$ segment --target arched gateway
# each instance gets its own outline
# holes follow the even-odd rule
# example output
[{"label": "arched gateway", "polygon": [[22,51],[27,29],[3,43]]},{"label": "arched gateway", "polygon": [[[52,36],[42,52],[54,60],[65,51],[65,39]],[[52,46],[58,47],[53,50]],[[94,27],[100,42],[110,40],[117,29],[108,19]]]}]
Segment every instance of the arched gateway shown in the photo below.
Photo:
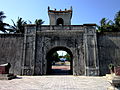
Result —
[{"label": "arched gateway", "polygon": [[70,63],[70,74],[73,74],[73,66],[72,68],[73,64],[73,54],[71,50],[69,48],[61,46],[56,46],[58,47],[54,47],[48,51],[46,56],[47,62],[47,74],[51,74],[52,70],[52,64],[53,58],[51,58],[53,54],[57,51],[61,50],[66,51],[70,56],[70,60],[71,58]]},{"label": "arched gateway", "polygon": [[[71,56],[72,57],[71,66],[71,70],[73,75],[99,75],[99,66],[97,50],[96,30],[94,24],[75,25],[70,25],[71,23],[72,12],[72,8],[69,10],[62,11],[50,10],[50,8],[48,8],[48,12],[50,19],[50,25],[43,25],[36,28],[36,25],[28,25],[24,28],[26,28],[25,32],[24,41],[23,57],[21,73],[23,75],[46,75],[50,68],[48,67],[51,65],[47,65],[51,63],[49,59],[50,55],[56,50],[64,50],[68,52]],[[56,25],[56,21],[60,18],[62,18],[64,22],[64,25]]]}]

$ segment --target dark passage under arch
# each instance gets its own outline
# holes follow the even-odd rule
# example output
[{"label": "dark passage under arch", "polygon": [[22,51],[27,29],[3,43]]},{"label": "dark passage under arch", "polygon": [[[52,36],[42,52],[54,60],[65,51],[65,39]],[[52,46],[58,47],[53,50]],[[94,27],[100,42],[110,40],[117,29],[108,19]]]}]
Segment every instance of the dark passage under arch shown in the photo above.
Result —
[{"label": "dark passage under arch", "polygon": [[[72,52],[70,51],[71,50],[65,47],[56,47],[54,48],[53,48],[50,50],[49,51],[47,54],[46,58],[47,60],[47,75],[69,75],[74,73],[72,73],[73,71],[73,59],[72,61],[73,57]],[[52,56],[54,53],[55,52],[60,50],[62,50],[67,52],[70,56],[70,67],[69,65],[70,69],[68,70],[60,70],[60,69],[55,71],[55,69],[52,69],[52,64],[53,60]],[[54,74],[53,72],[55,72],[53,71],[58,72]],[[67,73],[64,73],[65,72]]]},{"label": "dark passage under arch", "polygon": [[58,18],[56,22],[57,25],[64,25],[64,20],[62,18]]}]

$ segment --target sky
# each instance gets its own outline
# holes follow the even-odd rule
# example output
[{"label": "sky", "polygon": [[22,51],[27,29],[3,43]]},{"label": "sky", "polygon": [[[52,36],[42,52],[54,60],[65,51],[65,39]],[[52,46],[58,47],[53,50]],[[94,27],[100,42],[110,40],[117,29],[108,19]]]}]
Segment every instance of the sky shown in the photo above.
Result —
[{"label": "sky", "polygon": [[[49,25],[48,8],[49,5],[50,7],[50,9],[54,10],[56,8],[58,10],[62,9],[63,11],[66,7],[66,9],[70,9],[71,5],[73,9],[72,22],[71,20],[72,25],[80,25],[84,24],[93,23],[99,24],[100,20],[105,17],[106,18],[110,19],[108,20],[113,20],[115,15],[120,9],[120,0],[1,0],[0,3],[0,11],[4,11],[6,17],[8,18],[4,19],[4,22],[8,23],[12,25],[12,23],[11,19],[16,22],[18,17],[22,17],[24,19],[22,20],[28,21],[30,20],[33,24],[36,18],[37,19],[43,19],[41,20],[45,21],[44,25]],[[66,52],[59,51],[59,55],[66,54]]]},{"label": "sky", "polygon": [[63,56],[67,54],[67,52],[62,50],[61,50],[57,51],[57,52],[59,56]]},{"label": "sky", "polygon": [[60,9],[64,10],[65,8],[70,9],[71,5],[73,8],[72,22],[71,20],[72,25],[80,25],[88,23],[94,23],[99,24],[100,20],[104,17],[110,19],[108,20],[113,20],[114,17],[117,11],[118,12],[120,9],[120,0],[1,0],[0,3],[0,11],[4,11],[4,12],[7,17],[8,18],[4,19],[4,22],[11,24],[13,24],[12,23],[11,19],[15,21],[16,23],[17,18],[20,17],[21,17],[26,21],[30,20],[33,24],[36,18],[37,19],[41,19],[46,22],[43,24],[48,25],[49,25],[48,9],[47,9],[49,5],[50,7],[50,9],[55,9],[60,10]]}]

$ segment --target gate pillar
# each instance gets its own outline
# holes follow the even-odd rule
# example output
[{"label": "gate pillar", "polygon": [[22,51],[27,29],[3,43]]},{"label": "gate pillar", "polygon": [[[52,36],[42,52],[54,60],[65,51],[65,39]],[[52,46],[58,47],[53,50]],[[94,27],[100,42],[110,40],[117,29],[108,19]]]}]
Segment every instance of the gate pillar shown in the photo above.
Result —
[{"label": "gate pillar", "polygon": [[33,26],[26,25],[25,28],[24,40],[23,55],[23,59],[21,65],[22,63],[22,67],[21,74],[24,75],[34,75],[35,60],[35,48],[36,44],[35,46],[36,42],[36,26],[35,25]]},{"label": "gate pillar", "polygon": [[84,57],[85,61],[85,65],[86,63],[85,68],[85,75],[88,76],[95,76],[99,75],[99,66],[98,53],[97,42],[96,31],[95,26],[93,26],[85,25],[84,28],[85,28],[84,41],[84,51],[85,49],[84,53],[85,59]]}]

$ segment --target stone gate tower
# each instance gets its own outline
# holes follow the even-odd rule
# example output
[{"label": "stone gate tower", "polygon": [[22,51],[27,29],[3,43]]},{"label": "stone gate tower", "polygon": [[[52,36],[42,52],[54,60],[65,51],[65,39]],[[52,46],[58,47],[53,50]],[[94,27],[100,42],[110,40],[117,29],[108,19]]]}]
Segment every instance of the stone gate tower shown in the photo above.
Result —
[{"label": "stone gate tower", "polygon": [[63,12],[60,8],[60,11],[56,11],[56,9],[54,10],[50,10],[50,7],[48,7],[48,13],[50,21],[50,25],[71,25],[72,12],[72,8],[71,6],[70,10],[65,9]]}]

